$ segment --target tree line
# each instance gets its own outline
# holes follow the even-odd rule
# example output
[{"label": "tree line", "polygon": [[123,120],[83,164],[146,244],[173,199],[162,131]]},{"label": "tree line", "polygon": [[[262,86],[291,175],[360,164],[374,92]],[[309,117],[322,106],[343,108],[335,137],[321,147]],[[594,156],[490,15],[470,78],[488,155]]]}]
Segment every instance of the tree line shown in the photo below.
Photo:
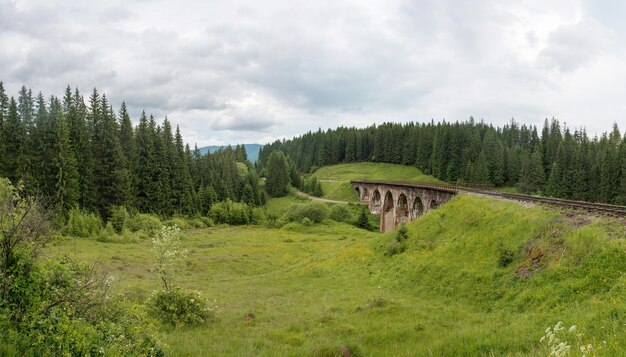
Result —
[{"label": "tree line", "polygon": [[271,152],[282,151],[297,171],[310,173],[320,166],[361,161],[414,165],[425,173],[451,183],[482,185],[499,187],[515,186],[522,192],[571,199],[619,204],[626,204],[626,135],[622,136],[616,123],[610,132],[590,138],[584,129],[572,130],[556,119],[546,120],[540,133],[536,126],[520,124],[513,120],[499,128],[471,118],[466,122],[386,123],[365,128],[343,127],[307,133],[289,140],[277,141],[263,147],[259,155],[258,167],[261,173],[267,171]]},{"label": "tree line", "polygon": [[29,89],[22,87],[17,96],[8,98],[0,81],[0,177],[5,177],[28,192],[46,197],[62,218],[72,208],[76,207],[95,212],[106,220],[114,207],[122,206],[162,216],[207,214],[213,203],[226,200],[244,202],[250,206],[262,205],[265,199],[255,168],[247,159],[243,145],[201,155],[196,145],[193,150],[184,142],[178,126],[174,129],[167,117],[159,124],[154,117],[143,112],[137,125],[133,126],[125,102],[116,113],[105,96],[94,89],[87,101],[78,89],[67,87],[62,98],[52,96],[46,99],[41,92],[36,95]]}]

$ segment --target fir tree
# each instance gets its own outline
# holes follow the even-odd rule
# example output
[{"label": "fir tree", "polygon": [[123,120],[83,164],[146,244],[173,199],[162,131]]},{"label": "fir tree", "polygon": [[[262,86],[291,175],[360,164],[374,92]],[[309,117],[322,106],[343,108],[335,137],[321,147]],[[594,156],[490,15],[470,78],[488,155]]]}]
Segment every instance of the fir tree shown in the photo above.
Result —
[{"label": "fir tree", "polygon": [[269,195],[273,197],[278,197],[285,196],[288,191],[289,177],[287,161],[282,151],[275,151],[270,154],[268,161],[267,174],[265,186]]}]

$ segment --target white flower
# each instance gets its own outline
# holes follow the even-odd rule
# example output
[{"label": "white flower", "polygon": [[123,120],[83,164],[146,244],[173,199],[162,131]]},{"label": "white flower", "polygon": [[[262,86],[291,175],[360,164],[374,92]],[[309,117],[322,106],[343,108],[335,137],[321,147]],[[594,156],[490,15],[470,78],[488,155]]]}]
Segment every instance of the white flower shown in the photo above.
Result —
[{"label": "white flower", "polygon": [[569,333],[572,333],[576,331],[576,325],[572,325],[569,329],[569,331],[568,329]]}]

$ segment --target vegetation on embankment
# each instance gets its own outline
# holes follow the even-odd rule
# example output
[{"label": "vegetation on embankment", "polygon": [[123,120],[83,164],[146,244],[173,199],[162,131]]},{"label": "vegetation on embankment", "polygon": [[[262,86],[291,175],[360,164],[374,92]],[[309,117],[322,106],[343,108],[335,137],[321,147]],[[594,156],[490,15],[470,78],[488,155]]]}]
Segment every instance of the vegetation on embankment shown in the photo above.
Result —
[{"label": "vegetation on embankment", "polygon": [[[433,334],[428,348],[446,354],[484,355],[493,352],[497,355],[509,353],[538,353],[541,346],[538,342],[545,328],[563,320],[566,326],[576,325],[577,333],[566,333],[562,339],[568,342],[577,353],[582,342],[592,345],[600,355],[624,355],[626,351],[626,276],[626,225],[615,220],[588,216],[584,213],[570,211],[559,213],[539,207],[523,208],[519,204],[465,195],[460,195],[447,204],[409,225],[403,253],[387,257],[383,254],[397,242],[394,231],[377,241],[375,248],[380,263],[386,266],[378,273],[380,280],[393,282],[391,287],[428,299],[440,301],[450,306],[461,306],[481,322],[473,326],[467,325],[456,318],[448,323],[450,327]],[[431,333],[439,328],[431,325]]]},{"label": "vegetation on embankment", "polygon": [[[201,355],[209,352],[219,355],[341,355],[343,350],[359,355],[548,355],[547,346],[539,342],[546,328],[562,320],[566,326],[577,325],[577,333],[560,332],[575,352],[583,341],[602,355],[623,355],[626,351],[626,294],[626,272],[625,226],[617,221],[558,212],[475,196],[462,195],[408,225],[404,252],[392,255],[386,254],[388,245],[396,239],[397,230],[383,235],[328,220],[310,226],[292,222],[279,229],[250,226],[221,226],[184,231],[182,243],[189,253],[179,278],[181,286],[199,290],[218,305],[218,320],[199,327],[182,329],[162,328],[161,333],[171,355]],[[117,277],[116,290],[140,305],[158,285],[158,277],[150,271],[148,241],[125,244],[113,244],[78,238],[56,241],[47,251],[52,256],[70,251],[83,261],[101,260]]]}]

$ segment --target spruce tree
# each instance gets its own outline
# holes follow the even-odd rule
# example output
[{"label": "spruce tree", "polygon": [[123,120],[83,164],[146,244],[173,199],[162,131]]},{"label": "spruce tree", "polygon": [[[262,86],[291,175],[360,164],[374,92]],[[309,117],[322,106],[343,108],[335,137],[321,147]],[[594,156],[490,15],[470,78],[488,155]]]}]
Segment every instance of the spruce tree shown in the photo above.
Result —
[{"label": "spruce tree", "polygon": [[368,214],[367,209],[366,207],[362,207],[361,211],[357,220],[357,227],[364,229],[369,230],[372,228],[370,223]]},{"label": "spruce tree", "polygon": [[4,89],[3,81],[0,81],[0,177],[7,177],[8,175],[6,168],[6,161],[7,157],[6,150],[6,145],[8,138],[4,135],[6,135],[4,127],[8,114],[9,101]]},{"label": "spruce tree", "polygon": [[543,166],[543,162],[540,150],[535,150],[530,157],[529,163],[528,176],[528,192],[535,193],[542,190],[544,186],[545,182],[545,174]]},{"label": "spruce tree", "polygon": [[64,116],[58,98],[51,103],[50,118],[56,122],[55,128],[56,142],[54,164],[56,171],[56,182],[55,186],[56,192],[55,197],[57,206],[64,215],[72,208],[75,207],[80,196],[79,185],[79,175],[77,167],[77,162],[74,156],[74,153],[70,145],[69,132],[67,121]]},{"label": "spruce tree", "polygon": [[94,167],[94,182],[98,198],[96,205],[97,210],[104,219],[108,218],[111,210],[114,206],[122,206],[127,204],[127,195],[129,191],[129,175],[127,170],[124,166],[124,159],[119,140],[117,122],[114,114],[111,110],[105,95],[100,98],[95,88],[90,100],[90,112],[94,127],[93,137]]},{"label": "spruce tree", "polygon": [[14,184],[23,177],[25,169],[25,153],[24,153],[26,138],[26,132],[23,124],[19,117],[17,105],[15,100],[12,96],[9,103],[7,116],[3,126],[3,135],[5,147],[5,155],[4,162],[6,175]]},{"label": "spruce tree", "polygon": [[615,204],[626,205],[626,132],[620,145],[620,166],[621,164],[620,173],[620,182],[618,190],[615,199]]},{"label": "spruce tree", "polygon": [[289,177],[287,161],[282,151],[274,151],[269,156],[267,168],[267,174],[265,186],[266,190],[271,197],[278,197],[285,196],[288,192]]}]

